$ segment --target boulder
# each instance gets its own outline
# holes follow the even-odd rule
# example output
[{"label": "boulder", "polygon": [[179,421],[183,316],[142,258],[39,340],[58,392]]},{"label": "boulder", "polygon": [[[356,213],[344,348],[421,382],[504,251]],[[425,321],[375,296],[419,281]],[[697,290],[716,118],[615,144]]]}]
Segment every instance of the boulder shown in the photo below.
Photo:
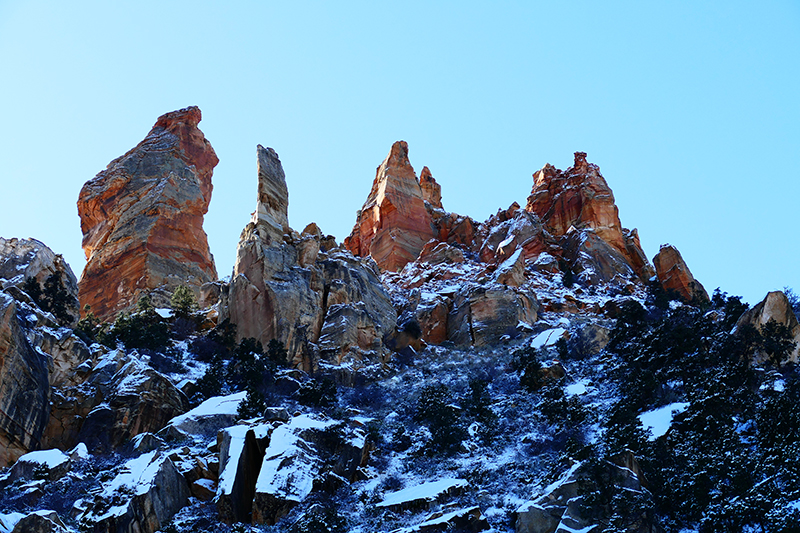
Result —
[{"label": "boulder", "polygon": [[[774,291],[768,293],[766,297],[752,308],[743,313],[736,323],[735,331],[740,331],[746,324],[761,330],[768,322],[773,321],[788,328],[796,344],[784,362],[790,362],[797,363],[800,358],[800,326],[787,297],[782,291]],[[756,354],[759,361],[764,359],[764,354]]]},{"label": "boulder", "polygon": [[478,285],[463,288],[454,298],[452,308],[448,315],[448,339],[458,345],[473,344],[477,346],[491,345],[498,342],[503,336],[516,337],[520,334],[519,328],[521,323],[529,327],[537,320],[538,302],[532,293],[502,286],[488,288]]},{"label": "boulder", "polygon": [[428,517],[421,523],[405,530],[410,533],[413,532],[419,532],[423,533],[432,532],[457,531],[467,533],[484,531],[492,529],[478,505],[467,508],[459,509],[445,513],[439,512],[435,513]]},{"label": "boulder", "polygon": [[187,504],[190,493],[189,485],[168,456],[158,451],[153,451],[126,462],[111,481],[103,485],[101,491],[96,495],[80,518],[81,523],[90,525],[92,531],[96,533],[109,533],[128,532],[153,533],[164,527],[175,514]]},{"label": "boulder", "polygon": [[221,520],[226,523],[241,522],[250,523],[256,483],[263,459],[267,438],[273,429],[271,425],[262,424],[254,427],[240,425],[227,428],[221,431],[218,436],[220,474],[216,494],[214,500]]},{"label": "boulder", "polygon": [[59,450],[55,449],[41,450],[30,452],[20,457],[10,469],[7,481],[43,479],[50,481],[55,481],[66,475],[70,470],[72,463],[70,456]]},{"label": "boulder", "polygon": [[39,510],[31,513],[20,519],[11,531],[11,533],[66,533],[69,531],[55,511],[45,510]]},{"label": "boulder", "polygon": [[18,308],[17,302],[5,293],[0,291],[0,466],[9,465],[26,453],[40,448],[43,434],[49,418],[50,406],[50,389],[47,358],[44,354],[33,349],[26,338],[24,330],[17,316]]},{"label": "boulder", "polygon": [[378,168],[371,192],[358,214],[356,223],[350,236],[345,239],[344,246],[357,256],[371,256],[382,270],[395,271],[401,270],[407,263],[416,259],[425,243],[437,236],[430,213],[426,208],[420,183],[408,159],[408,145],[404,140],[394,143],[388,156]]},{"label": "boulder", "polygon": [[45,311],[53,313],[54,319],[62,325],[70,328],[75,326],[79,317],[78,286],[75,274],[60,254],[56,254],[42,242],[34,239],[5,239],[0,236],[0,285],[7,290],[11,287],[22,288],[26,280],[33,278],[43,292],[39,298],[29,295]]},{"label": "boulder", "polygon": [[701,283],[694,278],[677,248],[669,244],[665,244],[660,247],[658,254],[654,257],[653,261],[658,279],[665,291],[669,292],[673,291],[685,301],[690,303],[703,304],[710,302],[709,296]]},{"label": "boulder", "polygon": [[211,146],[197,126],[201,119],[200,108],[190,107],[162,115],[142,142],[122,156],[112,161],[107,168],[83,186],[78,199],[78,208],[83,236],[82,244],[87,260],[79,285],[80,305],[90,305],[93,313],[101,320],[110,320],[120,311],[132,308],[143,293],[152,293],[157,306],[166,307],[172,292],[178,285],[187,284],[199,298],[200,286],[218,278],[202,225],[212,194],[212,172],[219,160]]},{"label": "boulder", "polygon": [[301,415],[293,418],[288,423],[277,426],[270,436],[269,445],[266,449],[256,484],[252,518],[254,523],[265,523],[271,525],[308,497],[314,490],[324,487],[334,490],[340,482],[354,480],[358,467],[366,464],[368,448],[364,432],[360,427],[343,427],[326,418],[312,415]]}]

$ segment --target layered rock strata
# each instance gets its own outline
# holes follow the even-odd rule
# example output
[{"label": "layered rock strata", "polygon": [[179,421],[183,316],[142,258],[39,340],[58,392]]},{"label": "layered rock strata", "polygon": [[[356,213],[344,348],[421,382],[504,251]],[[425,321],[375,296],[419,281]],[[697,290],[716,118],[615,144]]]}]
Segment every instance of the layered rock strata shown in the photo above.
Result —
[{"label": "layered rock strata", "polygon": [[[359,213],[351,235],[345,239],[344,245],[356,256],[371,256],[382,270],[397,271],[417,257],[425,243],[436,236],[431,215],[426,207],[422,187],[408,159],[408,145],[404,140],[394,143],[388,156],[378,168],[370,193]],[[437,203],[435,182],[426,181],[426,194],[433,203]],[[440,193],[437,204],[441,205]]]},{"label": "layered rock strata", "polygon": [[78,208],[83,236],[82,244],[87,260],[79,285],[81,305],[90,305],[95,315],[102,320],[112,319],[117,312],[131,308],[143,293],[152,293],[156,304],[165,304],[175,287],[184,283],[199,293],[199,286],[218,278],[202,225],[212,194],[212,172],[219,159],[198,126],[202,116],[199,107],[190,107],[162,115],[141,143],[124,155],[112,161],[107,168],[83,186],[78,199]]},{"label": "layered rock strata", "polygon": [[288,227],[288,195],[284,172],[275,150],[258,146],[258,204],[252,220],[241,234],[231,284],[222,294],[221,320],[229,319],[236,326],[239,338],[254,337],[266,345],[270,340],[277,339],[284,343],[295,363],[309,369],[321,350],[328,357],[340,362],[352,349],[358,352],[382,352],[382,337],[395,327],[396,313],[381,283],[378,268],[371,258],[362,259],[336,247],[335,240],[324,236],[315,224],[311,224],[300,234]]}]

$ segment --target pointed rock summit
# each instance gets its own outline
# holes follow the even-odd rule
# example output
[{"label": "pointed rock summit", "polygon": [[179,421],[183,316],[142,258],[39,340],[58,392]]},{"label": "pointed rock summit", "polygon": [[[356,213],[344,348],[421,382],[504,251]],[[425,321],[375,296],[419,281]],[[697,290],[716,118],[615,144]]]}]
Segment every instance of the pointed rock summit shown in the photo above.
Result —
[{"label": "pointed rock summit", "polygon": [[638,235],[635,229],[631,231],[622,228],[613,192],[602,175],[598,166],[587,161],[586,152],[575,152],[573,166],[564,172],[548,164],[534,174],[534,184],[525,209],[535,214],[540,218],[548,232],[555,236],[564,236],[573,227],[578,230],[591,229],[601,239],[620,253],[642,279],[649,279],[654,273],[639,244]]},{"label": "pointed rock summit", "polygon": [[653,261],[658,279],[665,290],[675,292],[688,302],[699,303],[705,303],[710,301],[707,292],[701,283],[694,278],[677,248],[669,244],[663,244]]},{"label": "pointed rock summit", "polygon": [[258,199],[253,218],[241,233],[232,279],[221,300],[220,321],[227,319],[236,325],[238,338],[256,338],[266,347],[273,338],[285,344],[293,363],[310,371],[321,353],[327,358],[340,360],[352,351],[358,356],[365,352],[381,353],[383,335],[394,328],[397,315],[380,281],[379,273],[373,261],[354,257],[349,252],[339,249],[333,237],[324,235],[315,223],[310,223],[301,234],[289,227],[288,220],[288,190],[282,164],[275,150],[258,145],[257,149],[258,165]]},{"label": "pointed rock summit", "polygon": [[116,313],[132,307],[143,293],[152,293],[156,305],[165,305],[175,287],[185,283],[199,293],[199,286],[217,278],[216,270],[203,227],[203,218],[208,209],[213,187],[211,178],[218,159],[211,145],[198,128],[202,113],[198,107],[187,107],[161,116],[142,142],[127,153],[111,162],[108,167],[83,186],[78,199],[78,208],[83,236],[82,246],[88,260],[78,285],[81,305],[89,305],[96,316],[103,320],[113,319]]},{"label": "pointed rock summit", "polygon": [[[431,215],[425,205],[425,196],[408,157],[408,145],[404,140],[394,143],[388,156],[378,168],[370,194],[358,214],[356,223],[349,237],[345,239],[344,245],[356,256],[371,256],[382,270],[396,271],[417,258],[425,243],[437,236]],[[435,188],[439,186],[431,179],[425,183],[430,200],[436,201]],[[440,193],[437,201],[441,205]]]}]

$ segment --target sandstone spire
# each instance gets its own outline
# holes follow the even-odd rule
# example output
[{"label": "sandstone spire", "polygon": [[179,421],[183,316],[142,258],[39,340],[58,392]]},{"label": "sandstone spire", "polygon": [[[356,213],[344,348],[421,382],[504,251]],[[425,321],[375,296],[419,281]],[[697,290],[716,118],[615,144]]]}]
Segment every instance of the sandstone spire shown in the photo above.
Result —
[{"label": "sandstone spire", "polygon": [[408,158],[408,144],[404,141],[399,141],[394,143],[388,156],[378,168],[371,192],[359,213],[351,235],[345,239],[345,246],[355,255],[364,257],[370,254],[382,270],[396,271],[402,269],[405,264],[416,259],[425,243],[438,235],[432,224],[432,218],[425,206],[422,189]]},{"label": "sandstone spire", "polygon": [[111,162],[108,167],[83,186],[78,199],[78,208],[83,236],[82,245],[88,261],[79,283],[80,305],[90,304],[93,312],[101,319],[112,319],[117,312],[134,306],[142,293],[152,292],[157,304],[163,305],[177,285],[186,284],[194,288],[217,277],[213,260],[202,225],[212,194],[212,172],[219,160],[213,149],[197,126],[201,119],[201,110],[195,106],[162,115],[143,141],[127,153]]},{"label": "sandstone spire", "polygon": [[253,221],[256,225],[262,238],[266,244],[280,243],[284,234],[290,231],[288,220],[288,190],[283,169],[278,155],[274,149],[257,145],[258,174],[258,202]]}]

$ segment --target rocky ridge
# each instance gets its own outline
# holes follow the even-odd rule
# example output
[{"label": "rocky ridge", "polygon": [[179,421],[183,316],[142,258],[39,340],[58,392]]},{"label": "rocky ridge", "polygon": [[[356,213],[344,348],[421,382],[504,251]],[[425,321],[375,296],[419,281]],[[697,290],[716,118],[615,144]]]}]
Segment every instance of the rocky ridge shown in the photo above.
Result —
[{"label": "rocky ridge", "polygon": [[[258,146],[257,208],[241,235],[231,281],[217,281],[202,229],[216,156],[198,128],[199,109],[189,108],[162,116],[146,139],[84,187],[79,204],[89,262],[79,285],[63,259],[37,240],[0,239],[0,462],[0,486],[15,509],[36,510],[40,500],[52,505],[59,487],[78,487],[83,493],[55,511],[0,514],[1,531],[158,531],[170,526],[209,530],[240,522],[298,528],[328,520],[331,494],[345,499],[375,531],[552,531],[591,530],[610,517],[605,508],[588,513],[587,481],[609,485],[634,499],[651,497],[632,451],[598,464],[576,460],[554,483],[534,485],[517,457],[540,456],[544,440],[565,438],[581,405],[602,412],[609,400],[595,371],[615,356],[606,352],[617,317],[627,320],[637,312],[688,314],[699,321],[724,324],[718,294],[713,302],[674,247],[664,245],[650,265],[641,248],[637,231],[623,229],[609,184],[581,151],[565,172],[548,165],[536,173],[526,208],[515,203],[481,223],[443,209],[441,188],[426,166],[416,178],[404,141],[397,142],[379,168],[371,191],[343,247],[312,223],[299,233],[288,224],[288,185],[279,157],[273,149]],[[76,330],[79,300],[107,320],[148,292],[162,305],[189,267],[189,285],[204,302],[194,337],[169,341],[187,367],[172,373],[155,369],[159,351],[94,343]],[[226,324],[235,326],[236,341],[282,342],[294,368],[272,370],[266,399],[274,403],[247,420],[237,409],[252,399],[251,389],[198,404],[198,388],[218,359],[200,360],[190,342],[224,330]],[[785,293],[776,292],[737,319],[737,335],[782,325],[795,343],[777,367],[797,362],[800,327]],[[409,414],[412,399],[418,409],[427,390],[462,441],[442,463],[461,477],[436,479],[432,443],[442,436],[432,420]],[[327,408],[310,408],[302,394],[319,394],[323,374],[352,387]],[[501,416],[511,444],[486,467],[486,439]],[[507,488],[486,478],[483,467],[516,470],[524,486]],[[139,282],[102,295],[95,276],[115,287],[108,276],[131,276]],[[647,512],[625,531],[660,531]],[[655,312],[651,300],[657,288],[674,300]],[[460,399],[437,398],[444,383],[460,393]],[[774,370],[767,385],[777,394],[783,378]],[[384,405],[374,390],[392,394],[392,405]],[[490,384],[481,397],[473,386],[481,379]],[[769,354],[755,351],[753,364],[763,364]],[[444,483],[448,490],[428,494],[424,491]],[[202,252],[186,264],[186,249]],[[526,367],[516,357],[538,358]],[[692,414],[674,416],[678,427]],[[400,529],[401,516],[413,517]]]}]

